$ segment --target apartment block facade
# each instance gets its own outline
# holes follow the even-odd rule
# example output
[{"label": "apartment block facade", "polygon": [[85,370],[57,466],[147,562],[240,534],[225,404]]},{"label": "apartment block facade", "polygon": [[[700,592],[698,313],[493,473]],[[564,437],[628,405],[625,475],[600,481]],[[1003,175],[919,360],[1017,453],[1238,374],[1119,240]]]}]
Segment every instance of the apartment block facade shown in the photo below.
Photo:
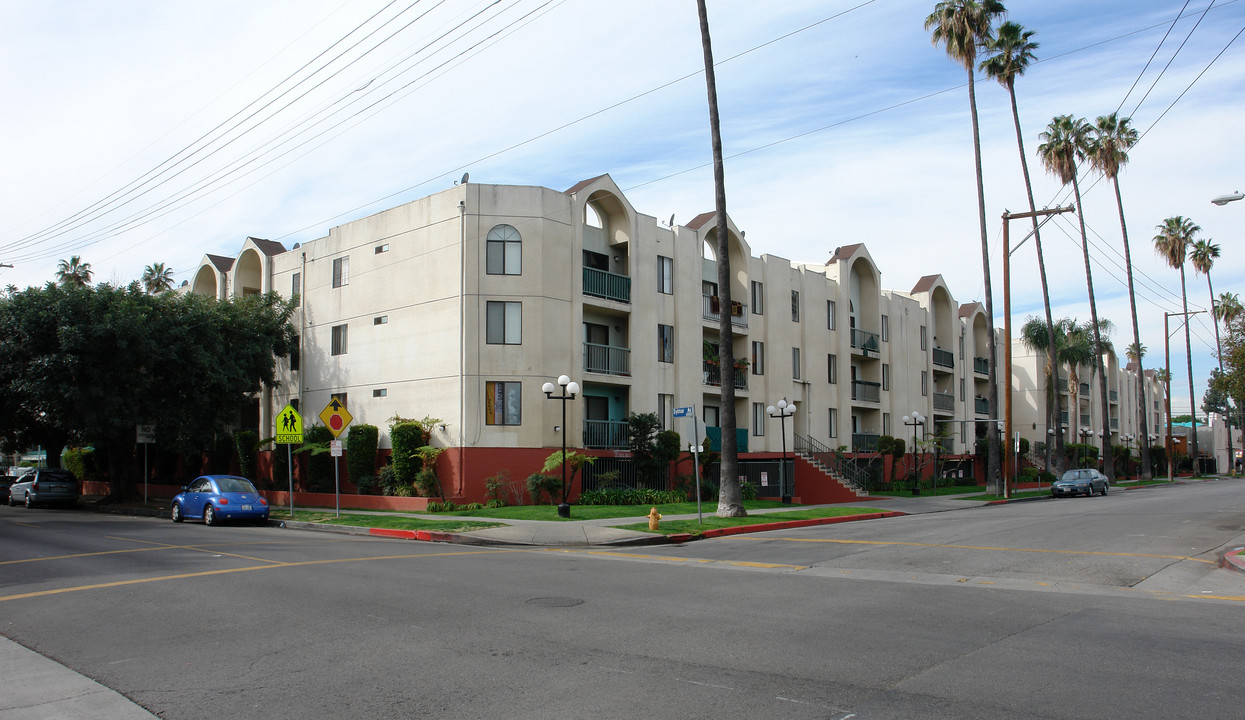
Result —
[{"label": "apartment block facade", "polygon": [[[286,249],[278,243],[249,237],[236,257],[205,256],[188,290],[223,298],[273,290],[300,300],[293,322],[299,329],[300,352],[280,362],[280,387],[258,397],[258,430],[271,433],[275,414],[290,401],[311,421],[334,394],[344,399],[355,421],[377,425],[388,448],[387,426],[393,416],[439,419],[432,442],[450,449],[454,473],[483,478],[516,458],[541,457],[562,444],[602,454],[620,453],[625,447],[627,414],[657,412],[664,425],[691,440],[692,420],[674,417],[674,408],[694,406],[700,435],[716,439],[722,410],[718,330],[721,315],[730,315],[737,366],[735,411],[740,452],[777,452],[797,434],[832,448],[869,453],[880,435],[911,436],[901,418],[916,411],[928,419],[923,433],[939,432],[947,453],[970,453],[988,421],[988,325],[979,303],[958,304],[940,275],[924,276],[908,291],[882,289],[878,264],[863,243],[809,250],[829,258],[823,263],[797,263],[769,254],[755,256],[743,233],[729,221],[730,303],[718,285],[716,215],[705,213],[684,224],[665,223],[636,210],[607,174],[560,191],[534,186],[464,184],[331,229],[327,236]],[[541,386],[565,374],[581,385],[581,396],[567,406],[567,428],[562,428],[562,403],[545,399]],[[1017,408],[1028,408],[1041,390],[1021,357]],[[783,429],[765,411],[783,398],[798,410]],[[1021,433],[1039,440],[1045,420],[1017,420]],[[1126,373],[1112,363],[1112,392],[1127,393]],[[1087,393],[1087,413],[1099,412]]]}]

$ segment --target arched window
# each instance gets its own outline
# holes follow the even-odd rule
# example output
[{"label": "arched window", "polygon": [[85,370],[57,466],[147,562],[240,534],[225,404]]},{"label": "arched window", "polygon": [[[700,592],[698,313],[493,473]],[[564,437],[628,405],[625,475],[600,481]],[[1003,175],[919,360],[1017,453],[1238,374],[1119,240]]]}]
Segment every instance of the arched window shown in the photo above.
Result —
[{"label": "arched window", "polygon": [[502,224],[492,228],[486,236],[486,274],[509,275],[520,275],[522,271],[522,247],[520,233],[513,226]]}]

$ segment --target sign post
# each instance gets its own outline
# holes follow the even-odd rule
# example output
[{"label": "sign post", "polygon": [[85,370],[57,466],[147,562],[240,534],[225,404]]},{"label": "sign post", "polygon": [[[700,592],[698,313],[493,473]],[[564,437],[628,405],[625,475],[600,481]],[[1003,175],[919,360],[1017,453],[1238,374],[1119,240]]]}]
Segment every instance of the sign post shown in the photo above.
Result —
[{"label": "sign post", "polygon": [[344,403],[337,396],[333,395],[319,417],[335,438],[330,447],[334,462],[336,511],[338,518],[340,515],[339,459],[342,455],[341,444],[339,439],[341,433],[353,418],[346,408]]},{"label": "sign post", "polygon": [[143,445],[144,449],[144,504],[148,503],[148,482],[149,478],[148,461],[148,445],[155,442],[155,425],[141,425],[136,425],[136,442]]},{"label": "sign post", "polygon": [[289,489],[290,517],[293,518],[294,509],[293,500],[293,488],[292,477],[293,473],[292,454],[292,445],[304,443],[302,416],[288,403],[277,417],[277,426],[275,437],[275,444],[287,444],[287,468],[289,476]]},{"label": "sign post", "polygon": [[685,417],[691,417],[693,421],[693,442],[689,444],[689,450],[693,456],[693,473],[695,480],[696,493],[698,512],[698,524],[703,524],[703,515],[701,503],[701,481],[698,455],[701,450],[698,426],[698,419],[695,413],[695,405],[673,408],[672,417],[680,418]]}]

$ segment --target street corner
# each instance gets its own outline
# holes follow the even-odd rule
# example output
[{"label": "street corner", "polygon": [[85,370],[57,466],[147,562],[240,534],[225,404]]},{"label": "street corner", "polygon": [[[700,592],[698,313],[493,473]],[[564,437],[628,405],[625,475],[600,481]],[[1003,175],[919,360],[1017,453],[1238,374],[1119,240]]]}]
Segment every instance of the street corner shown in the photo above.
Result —
[{"label": "street corner", "polygon": [[1220,559],[1220,566],[1238,572],[1245,572],[1245,547],[1237,547],[1224,552]]}]

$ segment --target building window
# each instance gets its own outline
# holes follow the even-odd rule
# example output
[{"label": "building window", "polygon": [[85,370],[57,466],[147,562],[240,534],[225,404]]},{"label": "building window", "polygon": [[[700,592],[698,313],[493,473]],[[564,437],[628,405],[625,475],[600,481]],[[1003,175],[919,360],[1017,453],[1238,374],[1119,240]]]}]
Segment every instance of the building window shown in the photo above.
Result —
[{"label": "building window", "polygon": [[792,322],[799,322],[800,318],[800,296],[799,291],[793,290],[791,292],[791,300]]},{"label": "building window", "polygon": [[920,350],[925,352],[928,348],[927,331],[927,325],[921,325],[919,329],[919,336]]},{"label": "building window", "polygon": [[764,315],[764,290],[763,283],[756,281],[751,281],[751,295],[752,313],[756,315]]},{"label": "building window", "polygon": [[658,269],[658,292],[662,294],[673,294],[673,262],[672,258],[663,256],[657,256]]},{"label": "building window", "polygon": [[388,319],[387,315],[381,316],[374,317],[374,325],[382,325],[388,323]]},{"label": "building window", "polygon": [[658,394],[659,416],[661,420],[663,430],[673,430],[673,395],[667,394]]},{"label": "building window", "polygon": [[336,288],[348,285],[349,281],[349,256],[334,259],[333,264],[332,288]]},{"label": "building window", "polygon": [[966,345],[965,336],[961,334],[959,338],[959,358],[962,362],[965,358],[965,347]]},{"label": "building window", "polygon": [[297,299],[296,305],[301,305],[301,294],[302,290],[301,285],[301,272],[293,273],[292,279],[291,296]]},{"label": "building window", "polygon": [[301,351],[300,336],[294,336],[289,357],[290,369],[292,371],[299,371],[300,367]]},{"label": "building window", "polygon": [[922,369],[920,378],[921,386],[921,396],[928,396],[928,371]]},{"label": "building window", "polygon": [[792,348],[792,376],[795,381],[801,379],[801,363],[800,348]]},{"label": "building window", "polygon": [[888,315],[881,315],[880,338],[882,342],[887,342],[889,339],[889,322]]},{"label": "building window", "polygon": [[385,397],[387,396],[387,388],[377,388],[379,389],[374,389],[372,395],[374,398]]},{"label": "building window", "polygon": [[486,237],[486,273],[492,275],[520,275],[522,271],[522,245],[520,233],[512,226],[505,224],[501,224],[491,228]]},{"label": "building window", "polygon": [[331,327],[331,355],[334,356],[342,355],[347,353],[347,330],[348,326],[345,324]]},{"label": "building window", "polygon": [[828,354],[828,384],[837,384],[837,354]]},{"label": "building window", "polygon": [[751,366],[753,375],[764,375],[764,342],[752,341],[752,348]]},{"label": "building window", "polygon": [[959,388],[959,398],[962,403],[965,399],[965,379],[961,378]]},{"label": "building window", "polygon": [[521,425],[521,382],[498,382],[490,381],[486,382],[485,415],[487,425]]},{"label": "building window", "polygon": [[486,305],[486,343],[491,344],[521,344],[522,336],[522,302],[488,301]]},{"label": "building window", "polygon": [[830,330],[837,330],[837,319],[836,314],[837,308],[835,300],[827,300],[827,328]]},{"label": "building window", "polygon": [[374,254],[380,254],[385,253],[389,251],[389,244],[386,243],[381,245],[375,246],[374,250]]},{"label": "building window", "polygon": [[887,435],[892,435],[892,417],[891,413],[883,413],[882,420],[882,434]]},{"label": "building window", "polygon": [[764,433],[766,415],[765,406],[761,403],[753,403],[752,404],[752,415],[753,435],[759,437],[764,436],[765,432]]},{"label": "building window", "polygon": [[669,363],[673,362],[674,349],[673,326],[660,324],[658,326],[659,352],[659,362]]},{"label": "building window", "polygon": [[882,363],[882,391],[890,391],[890,379],[891,381],[890,365],[886,363]]},{"label": "building window", "polygon": [[837,408],[829,408],[828,419],[828,436],[831,438],[838,438],[838,412]]}]

